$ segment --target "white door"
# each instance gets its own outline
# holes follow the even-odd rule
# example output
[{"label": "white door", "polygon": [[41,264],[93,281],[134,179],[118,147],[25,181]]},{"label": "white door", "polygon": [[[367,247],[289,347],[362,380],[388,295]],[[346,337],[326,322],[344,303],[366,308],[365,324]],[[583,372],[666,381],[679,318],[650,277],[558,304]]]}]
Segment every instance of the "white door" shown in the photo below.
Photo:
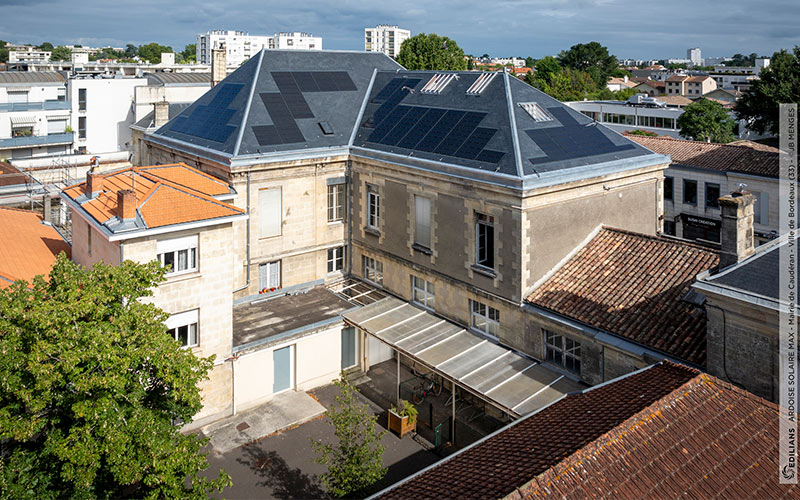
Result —
[{"label": "white door", "polygon": [[290,345],[273,351],[273,394],[275,394],[294,388],[294,345]]}]

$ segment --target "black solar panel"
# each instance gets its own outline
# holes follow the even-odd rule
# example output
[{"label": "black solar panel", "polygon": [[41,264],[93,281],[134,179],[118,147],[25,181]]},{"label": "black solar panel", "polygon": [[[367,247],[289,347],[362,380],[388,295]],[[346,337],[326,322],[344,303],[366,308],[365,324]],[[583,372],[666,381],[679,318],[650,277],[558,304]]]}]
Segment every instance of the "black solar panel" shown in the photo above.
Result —
[{"label": "black solar panel", "polygon": [[499,163],[504,156],[505,156],[505,152],[503,152],[492,150],[484,149],[477,155],[476,160],[495,164]]},{"label": "black solar panel", "polygon": [[433,152],[452,129],[463,117],[466,113],[465,111],[455,110],[447,110],[445,114],[435,125],[431,130],[418,144],[416,149],[429,152]]},{"label": "black solar panel", "polygon": [[370,142],[380,143],[387,133],[388,134],[397,123],[412,108],[408,106],[396,106],[389,114],[386,119],[379,122],[372,132],[367,140]]},{"label": "black solar panel", "polygon": [[232,133],[236,130],[235,126],[227,125],[227,123],[235,113],[236,110],[227,108],[245,85],[239,84],[226,83],[218,86],[210,102],[205,105],[197,105],[188,117],[181,116],[175,119],[170,127],[172,131],[221,143],[226,142]]},{"label": "black solar panel", "polygon": [[385,136],[381,142],[388,145],[397,145],[400,141],[417,123],[427,111],[427,108],[421,107],[412,107],[391,131],[390,133]]},{"label": "black solar panel", "polygon": [[330,72],[313,72],[312,75],[320,91],[324,92],[331,91],[336,91],[337,87],[331,76]]},{"label": "black solar panel", "polygon": [[441,154],[452,156],[461,146],[464,143],[480,122],[487,113],[467,112],[463,118],[459,122],[450,132],[436,149],[435,152]]},{"label": "black solar panel", "polygon": [[282,144],[283,142],[274,125],[270,125],[266,126],[253,126],[252,129],[258,142],[261,146]]},{"label": "black solar panel", "polygon": [[373,99],[374,102],[379,103],[386,101],[395,91],[404,85],[407,79],[403,78],[394,78],[387,83],[384,87]]},{"label": "black solar panel", "polygon": [[305,139],[290,112],[288,107],[281,94],[275,93],[259,93],[261,98],[272,120],[276,130],[284,144],[300,142],[304,142]]},{"label": "black solar panel", "polygon": [[484,147],[494,135],[498,131],[495,129],[477,127],[455,154],[455,156],[468,159],[475,159]]},{"label": "black solar panel", "polygon": [[438,121],[441,117],[445,114],[446,110],[435,108],[427,108],[426,112],[413,128],[411,128],[404,138],[398,143],[398,146],[409,149],[415,149],[417,145],[427,133]]},{"label": "black solar panel", "polygon": [[316,83],[310,72],[293,72],[292,75],[299,88],[301,92],[318,92],[319,88]]},{"label": "black solar panel", "polygon": [[354,91],[358,89],[355,84],[352,80],[347,72],[338,71],[336,72],[330,72],[329,78],[332,83],[336,88],[337,91]]}]

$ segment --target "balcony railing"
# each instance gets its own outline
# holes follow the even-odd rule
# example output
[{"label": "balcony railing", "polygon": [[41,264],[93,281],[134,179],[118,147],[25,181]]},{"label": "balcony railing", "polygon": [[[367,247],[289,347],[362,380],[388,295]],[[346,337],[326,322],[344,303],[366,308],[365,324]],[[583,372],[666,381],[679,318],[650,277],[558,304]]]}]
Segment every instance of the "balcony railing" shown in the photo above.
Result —
[{"label": "balcony railing", "polygon": [[25,136],[2,139],[0,139],[0,148],[4,149],[8,148],[49,145],[66,144],[72,144],[73,140],[74,132],[67,132],[59,134],[53,134],[41,136]]},{"label": "balcony railing", "polygon": [[42,101],[40,102],[28,102],[6,103],[0,103],[0,112],[32,111],[41,110],[70,110],[70,101]]}]

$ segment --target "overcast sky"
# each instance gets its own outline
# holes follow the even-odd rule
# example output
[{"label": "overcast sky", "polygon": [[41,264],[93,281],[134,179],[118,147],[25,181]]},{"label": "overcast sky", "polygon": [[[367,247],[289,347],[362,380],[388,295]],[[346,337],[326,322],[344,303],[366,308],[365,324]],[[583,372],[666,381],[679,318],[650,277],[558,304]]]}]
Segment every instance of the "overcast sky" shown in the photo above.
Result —
[{"label": "overcast sky", "polygon": [[620,58],[654,58],[685,57],[687,47],[700,46],[704,57],[756,52],[761,55],[770,55],[776,50],[800,44],[800,2],[796,0],[768,0],[760,2],[749,0],[677,0],[656,2],[612,0],[468,0],[457,1],[415,0],[264,0],[260,1],[228,0],[195,2],[171,0],[120,1],[108,0],[0,0],[0,39],[15,42],[123,46],[127,43],[142,44],[156,41],[180,51],[186,44],[194,43],[196,34],[213,29],[235,29],[257,34],[271,34],[277,31],[305,31],[323,37],[323,48],[363,50],[363,28],[381,23],[395,24],[411,30],[412,34],[433,32],[451,37],[468,53],[478,55],[539,57],[554,54],[577,43],[598,41]]}]

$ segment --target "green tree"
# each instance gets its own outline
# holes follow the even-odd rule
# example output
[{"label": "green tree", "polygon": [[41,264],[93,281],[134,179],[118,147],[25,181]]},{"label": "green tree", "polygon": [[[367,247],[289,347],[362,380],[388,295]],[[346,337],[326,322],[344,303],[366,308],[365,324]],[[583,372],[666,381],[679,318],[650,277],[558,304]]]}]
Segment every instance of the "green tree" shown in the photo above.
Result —
[{"label": "green tree", "polygon": [[62,46],[58,46],[53,48],[51,55],[51,61],[67,61],[71,60],[72,53],[72,49]]},{"label": "green tree", "polygon": [[187,63],[190,62],[196,62],[196,44],[188,44],[180,54],[182,61]]},{"label": "green tree", "polygon": [[618,59],[613,55],[609,54],[608,49],[597,42],[594,41],[587,44],[579,44],[573,45],[568,51],[563,51],[559,54],[558,59],[562,66],[588,72],[598,86],[605,86],[610,76],[618,67]]},{"label": "green tree", "polygon": [[771,133],[777,136],[779,129],[779,104],[784,103],[800,103],[800,46],[794,46],[793,53],[785,50],[781,50],[773,55],[769,66],[760,72],[759,79],[753,81],[753,84],[736,103],[735,110],[738,119],[747,121],[749,129],[759,133]]},{"label": "green tree", "polygon": [[529,56],[525,58],[525,66],[528,67],[532,68],[535,67],[536,61],[534,58]]},{"label": "green tree", "polygon": [[719,103],[702,98],[685,107],[683,113],[679,116],[677,123],[681,136],[700,141],[719,143],[726,143],[734,140],[734,130],[735,122],[728,112]]},{"label": "green tree", "polygon": [[163,46],[154,42],[146,45],[139,46],[137,50],[139,57],[153,64],[157,64],[161,62],[161,54],[173,52],[173,49],[169,46]]},{"label": "green tree", "polygon": [[326,444],[312,440],[311,445],[317,455],[315,461],[328,467],[327,471],[321,476],[323,484],[332,495],[339,497],[364,493],[371,486],[384,477],[387,469],[381,464],[384,449],[380,442],[386,431],[377,431],[376,426],[377,418],[372,414],[368,406],[357,401],[354,396],[357,391],[343,371],[340,379],[333,381],[341,393],[335,398],[336,402],[327,412],[327,417],[334,429],[335,435],[338,441],[338,445]]},{"label": "green tree", "polygon": [[197,474],[208,466],[206,456],[199,451],[206,441],[180,432],[174,422],[189,422],[202,405],[197,383],[206,379],[214,358],[200,359],[168,336],[163,322],[168,315],[140,298],[152,295],[151,289],[163,279],[163,271],[155,261],[145,265],[126,261],[120,266],[97,264],[87,271],[61,254],[55,263],[47,283],[40,275],[30,284],[20,281],[0,293],[0,441],[4,447],[0,464],[0,496],[7,498],[105,498],[130,497],[169,498],[188,497],[201,498],[230,484],[230,479],[223,471],[212,481]]},{"label": "green tree", "polygon": [[43,42],[39,47],[40,50],[45,51],[51,51],[55,48],[54,47],[51,42]]},{"label": "green tree", "polygon": [[434,33],[429,34],[421,33],[404,41],[397,57],[397,62],[409,70],[466,70],[467,62],[463,51],[456,42],[447,37],[438,35]]},{"label": "green tree", "polygon": [[7,42],[2,40],[0,40],[0,63],[4,63],[8,61],[8,50],[6,47]]},{"label": "green tree", "polygon": [[124,52],[124,56],[127,58],[131,59],[137,55],[138,55],[138,49],[135,45],[131,44],[127,44]]}]

